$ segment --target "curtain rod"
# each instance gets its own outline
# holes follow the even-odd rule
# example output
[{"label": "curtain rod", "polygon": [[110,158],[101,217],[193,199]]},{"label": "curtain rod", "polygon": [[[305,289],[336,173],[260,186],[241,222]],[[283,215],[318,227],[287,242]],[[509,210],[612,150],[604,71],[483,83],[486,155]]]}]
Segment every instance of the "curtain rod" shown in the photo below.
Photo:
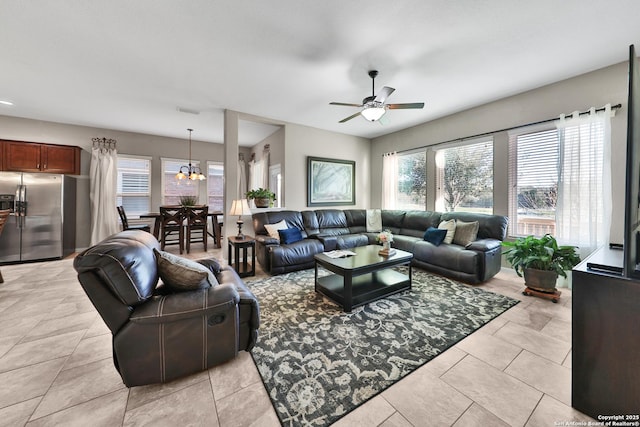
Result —
[{"label": "curtain rod", "polygon": [[[460,138],[452,139],[434,144],[416,147],[404,150],[396,151],[396,153],[403,153],[420,149],[433,147],[454,142],[477,138],[502,132],[506,132],[512,130],[551,122],[559,120],[559,116],[557,117],[543,120],[530,123],[501,129]],[[618,104],[611,106],[611,110],[615,110],[619,109],[623,106],[619,102]],[[584,111],[579,113],[580,116],[585,115],[590,113],[590,111]],[[595,110],[597,112],[605,111],[605,107],[602,107]]]}]

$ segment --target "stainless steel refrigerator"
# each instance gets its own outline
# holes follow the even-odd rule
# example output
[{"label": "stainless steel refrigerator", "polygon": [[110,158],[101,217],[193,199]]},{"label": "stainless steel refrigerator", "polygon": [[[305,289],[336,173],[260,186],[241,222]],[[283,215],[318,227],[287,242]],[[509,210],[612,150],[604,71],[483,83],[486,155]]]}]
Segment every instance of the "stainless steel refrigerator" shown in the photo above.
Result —
[{"label": "stainless steel refrigerator", "polygon": [[76,182],[74,177],[56,174],[11,172],[0,172],[0,208],[10,208],[12,212],[0,237],[0,264],[50,259],[60,259],[74,252],[76,223],[75,219],[76,201]]}]

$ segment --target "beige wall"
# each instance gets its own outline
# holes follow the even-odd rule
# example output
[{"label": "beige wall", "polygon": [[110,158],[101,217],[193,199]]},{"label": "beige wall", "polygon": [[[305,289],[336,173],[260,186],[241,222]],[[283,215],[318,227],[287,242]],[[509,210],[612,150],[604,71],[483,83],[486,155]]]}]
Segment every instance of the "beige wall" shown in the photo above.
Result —
[{"label": "beige wall", "polygon": [[367,208],[370,204],[370,143],[369,139],[331,132],[295,124],[287,124],[285,128],[285,157],[286,171],[284,175],[284,185],[286,196],[286,208],[293,210],[301,210],[312,209],[307,207],[307,156],[352,160],[356,162],[356,203],[352,206],[338,206],[338,208]]},{"label": "beige wall", "polygon": [[[382,155],[386,152],[405,150],[521,125],[551,118],[577,110],[581,111],[588,110],[591,106],[600,107],[608,103],[614,104],[621,103],[622,107],[612,119],[612,188],[621,190],[612,192],[613,202],[611,241],[622,242],[624,211],[625,168],[620,166],[625,163],[627,110],[627,63],[625,62],[490,103],[372,140],[371,153],[371,207],[381,206]],[[494,136],[494,213],[508,215],[507,133],[503,132]],[[429,174],[428,179],[428,209],[433,210],[434,174]],[[428,170],[434,171],[433,156],[429,156]]]}]

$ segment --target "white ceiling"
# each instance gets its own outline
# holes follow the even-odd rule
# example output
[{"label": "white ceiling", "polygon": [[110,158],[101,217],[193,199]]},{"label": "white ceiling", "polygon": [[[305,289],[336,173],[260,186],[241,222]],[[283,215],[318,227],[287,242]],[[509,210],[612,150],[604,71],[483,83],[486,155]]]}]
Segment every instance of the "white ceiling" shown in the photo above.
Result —
[{"label": "white ceiling", "polygon": [[[370,138],[389,133],[478,105],[626,60],[630,43],[640,45],[640,2],[636,0],[460,0],[454,1],[300,0],[244,1],[230,0],[57,0],[0,0],[0,100],[14,101],[14,107],[0,105],[0,115],[6,115],[182,138],[187,136],[186,128],[194,128],[193,139],[214,142],[223,142],[223,110],[229,109],[257,116]],[[426,102],[424,110],[388,110],[385,124],[371,123],[359,117],[341,125],[337,121],[357,111],[354,107],[329,106],[330,101],[358,103],[372,92],[367,70],[379,69],[375,90],[387,85],[396,88],[388,103]],[[240,130],[243,144],[256,143],[277,128],[246,121]],[[201,112],[196,115],[177,111],[177,107]]]}]

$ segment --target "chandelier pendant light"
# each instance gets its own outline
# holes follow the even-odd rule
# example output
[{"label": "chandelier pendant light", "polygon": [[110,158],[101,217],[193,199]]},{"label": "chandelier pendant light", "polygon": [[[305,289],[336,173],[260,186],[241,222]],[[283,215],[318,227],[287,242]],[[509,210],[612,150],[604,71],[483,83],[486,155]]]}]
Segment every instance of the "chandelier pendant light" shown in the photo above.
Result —
[{"label": "chandelier pendant light", "polygon": [[185,179],[194,180],[205,180],[206,178],[204,174],[202,174],[200,168],[196,166],[192,166],[191,161],[191,134],[193,129],[188,128],[189,134],[189,161],[188,166],[185,165],[181,166],[179,171],[176,175],[176,179],[181,180]]}]

